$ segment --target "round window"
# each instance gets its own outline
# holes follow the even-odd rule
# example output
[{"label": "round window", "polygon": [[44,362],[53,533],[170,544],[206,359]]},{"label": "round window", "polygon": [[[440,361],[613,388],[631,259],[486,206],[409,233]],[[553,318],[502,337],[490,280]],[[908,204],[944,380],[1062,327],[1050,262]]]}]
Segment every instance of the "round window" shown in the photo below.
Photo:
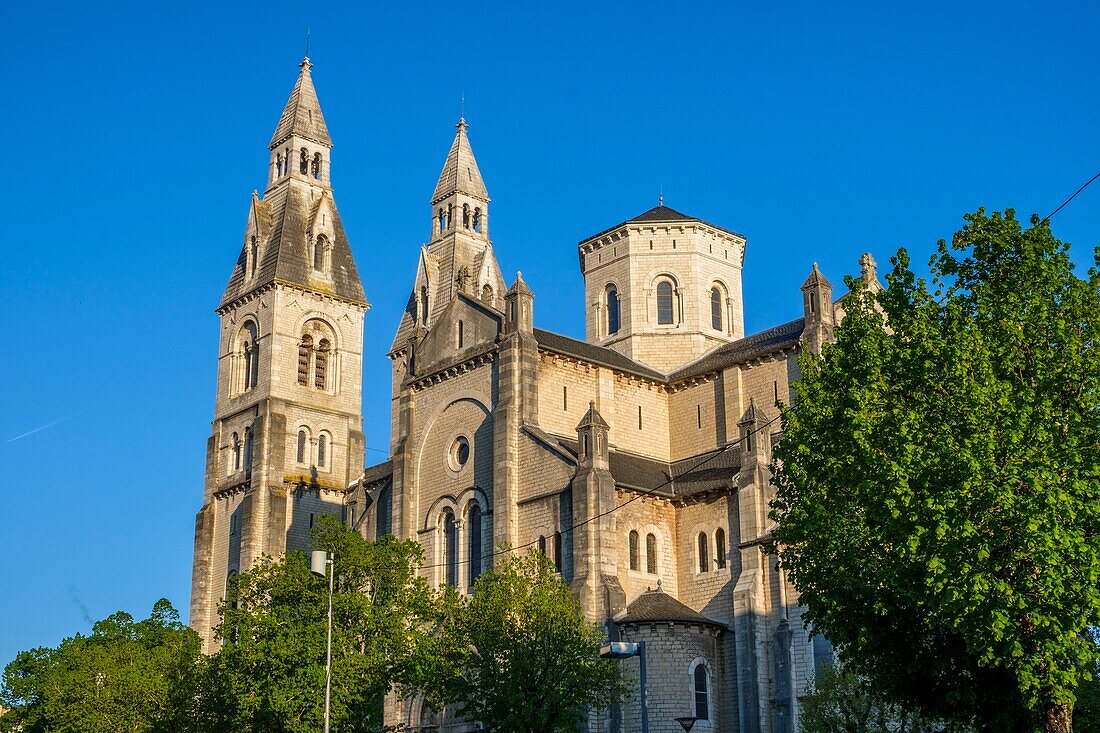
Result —
[{"label": "round window", "polygon": [[452,470],[459,471],[466,465],[469,460],[471,449],[468,439],[464,436],[459,436],[454,440],[449,453],[449,463]]}]

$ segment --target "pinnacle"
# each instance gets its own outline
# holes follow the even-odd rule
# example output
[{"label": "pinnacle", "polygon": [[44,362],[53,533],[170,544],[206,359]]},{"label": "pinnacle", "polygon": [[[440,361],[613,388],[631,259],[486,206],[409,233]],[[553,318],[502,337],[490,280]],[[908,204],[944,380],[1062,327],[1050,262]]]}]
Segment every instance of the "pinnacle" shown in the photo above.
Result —
[{"label": "pinnacle", "polygon": [[272,149],[294,135],[331,147],[332,143],[322,114],[318,97],[313,84],[310,71],[313,66],[307,55],[299,65],[300,72],[269,145]]},{"label": "pinnacle", "polygon": [[470,145],[467,133],[468,124],[463,116],[456,125],[457,131],[431,200],[432,205],[447,197],[459,193],[465,194],[474,198],[488,203],[489,197]]}]

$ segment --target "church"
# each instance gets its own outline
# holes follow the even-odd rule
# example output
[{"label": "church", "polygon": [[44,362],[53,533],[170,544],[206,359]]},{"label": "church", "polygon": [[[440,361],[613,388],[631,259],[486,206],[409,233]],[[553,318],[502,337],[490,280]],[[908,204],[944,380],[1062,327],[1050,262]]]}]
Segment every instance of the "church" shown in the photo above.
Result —
[{"label": "church", "polygon": [[[370,539],[388,533],[421,543],[428,582],[469,591],[503,546],[543,550],[577,597],[585,614],[613,639],[646,642],[650,731],[680,732],[676,717],[696,717],[694,732],[792,733],[798,729],[799,697],[817,668],[832,663],[832,648],[804,626],[796,592],[769,552],[770,451],[780,436],[777,402],[789,402],[801,349],[819,350],[844,312],[815,263],[799,293],[804,317],[746,336],[741,281],[747,241],[743,234],[659,204],[578,242],[577,253],[585,288],[583,341],[536,327],[537,298],[520,275],[504,280],[490,236],[490,197],[473,153],[466,120],[460,120],[427,209],[431,240],[421,248],[408,299],[391,344],[364,344],[364,322],[369,306],[335,202],[331,178],[332,144],[306,58],[271,140],[266,191],[252,194],[241,250],[216,312],[220,319],[216,407],[207,452],[203,505],[196,517],[191,622],[209,649],[227,579],[262,557],[309,549],[309,529],[318,516],[331,513]],[[371,358],[387,357],[392,364],[390,458],[366,467],[362,417],[362,369],[365,345]],[[391,695],[386,704],[387,721],[411,731],[467,731],[478,727],[455,714]],[[637,697],[591,720],[590,731],[637,733],[641,726]],[[878,288],[874,259],[861,256],[862,279]],[[623,662],[637,680],[638,659]]]}]

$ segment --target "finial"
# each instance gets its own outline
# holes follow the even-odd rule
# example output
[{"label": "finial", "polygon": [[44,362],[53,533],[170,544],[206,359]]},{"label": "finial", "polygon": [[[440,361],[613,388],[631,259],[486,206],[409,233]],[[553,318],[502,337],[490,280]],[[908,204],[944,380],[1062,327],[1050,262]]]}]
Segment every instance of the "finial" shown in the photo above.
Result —
[{"label": "finial", "polygon": [[464,119],[464,90],[462,90],[460,94],[460,119]]},{"label": "finial", "polygon": [[305,52],[305,56],[308,61],[310,43],[311,35],[311,28],[307,25],[307,34]]},{"label": "finial", "polygon": [[865,252],[860,256],[859,261],[861,268],[861,272],[862,278],[865,282],[869,283],[877,279],[877,264],[870,252]]},{"label": "finial", "polygon": [[662,580],[658,577],[657,584],[657,589],[658,591],[662,591]]},{"label": "finial", "polygon": [[456,125],[456,128],[460,130],[460,131],[464,130],[469,126],[463,115],[459,121]]},{"label": "finial", "polygon": [[659,206],[663,206],[663,181],[660,185],[659,190],[659,195],[658,199],[659,203]]}]

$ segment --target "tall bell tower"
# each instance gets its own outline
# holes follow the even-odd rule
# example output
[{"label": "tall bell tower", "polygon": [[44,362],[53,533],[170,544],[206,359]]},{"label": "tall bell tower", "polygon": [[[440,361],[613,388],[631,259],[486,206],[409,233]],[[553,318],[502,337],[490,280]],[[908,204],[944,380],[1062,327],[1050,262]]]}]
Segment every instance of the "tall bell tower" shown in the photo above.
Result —
[{"label": "tall bell tower", "polygon": [[311,77],[311,62],[306,58],[269,145],[267,188],[262,195],[252,194],[242,248],[217,311],[220,321],[217,391],[211,437],[208,441],[203,505],[196,518],[191,624],[203,637],[206,649],[214,648],[212,633],[228,578],[250,567],[262,555],[277,557],[289,549],[308,549],[310,528],[320,514],[342,515],[346,490],[362,472],[364,457],[361,398],[363,323],[368,306],[334,198],[330,175],[332,144]]}]

